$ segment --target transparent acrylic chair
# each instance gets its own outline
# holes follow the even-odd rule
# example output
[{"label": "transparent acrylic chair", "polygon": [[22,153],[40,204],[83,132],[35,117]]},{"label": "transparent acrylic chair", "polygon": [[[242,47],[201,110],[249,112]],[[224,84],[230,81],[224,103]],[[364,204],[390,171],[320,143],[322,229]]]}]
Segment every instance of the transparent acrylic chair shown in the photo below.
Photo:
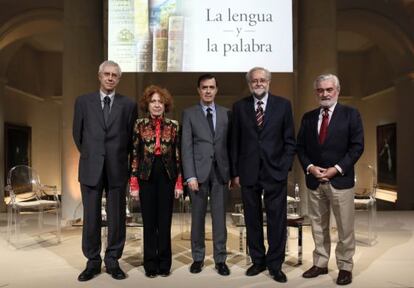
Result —
[{"label": "transparent acrylic chair", "polygon": [[56,186],[42,184],[36,171],[30,167],[25,165],[19,165],[14,167],[9,171],[7,179],[7,186],[5,187],[6,195],[5,200],[7,207],[8,214],[7,235],[8,242],[12,242],[12,238],[18,243],[20,235],[22,215],[29,214],[37,214],[38,217],[37,232],[43,233],[44,219],[44,214],[48,213],[52,213],[56,216],[55,220],[57,243],[60,243],[61,239],[60,201],[58,197]]},{"label": "transparent acrylic chair", "polygon": [[289,229],[287,229],[286,254],[287,252],[289,255],[289,242],[290,238],[296,238],[297,240],[297,262],[294,266],[298,266],[302,264],[303,252],[303,226],[308,225],[304,223],[304,218],[301,212],[301,202],[300,195],[299,184],[294,182],[288,181],[287,190],[288,190],[287,201],[287,228],[296,228],[298,233],[294,237]]},{"label": "transparent acrylic chair", "polygon": [[[356,216],[355,226],[356,240],[371,245],[375,244],[377,238],[376,229],[376,189],[377,185],[375,168],[371,165],[364,163],[358,163],[355,170],[355,196],[354,200]],[[364,218],[362,214],[366,214]]]}]

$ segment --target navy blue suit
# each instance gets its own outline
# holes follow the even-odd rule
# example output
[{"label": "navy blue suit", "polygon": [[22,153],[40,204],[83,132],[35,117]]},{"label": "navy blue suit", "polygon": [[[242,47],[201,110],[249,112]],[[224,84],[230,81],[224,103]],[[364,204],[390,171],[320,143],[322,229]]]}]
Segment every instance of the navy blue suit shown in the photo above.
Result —
[{"label": "navy blue suit", "polygon": [[[270,271],[280,270],[285,257],[286,229],[286,199],[287,193],[286,188],[288,172],[291,167],[295,151],[294,128],[291,105],[287,99],[269,94],[265,109],[263,128],[259,129],[256,122],[256,115],[253,96],[248,96],[235,103],[233,107],[231,150],[231,159],[232,165],[231,170],[233,178],[239,176],[240,180],[249,248],[253,263],[260,265],[266,265]],[[265,254],[263,231],[262,192],[263,194],[267,220],[267,228],[269,249]]]},{"label": "navy blue suit", "polygon": [[306,184],[309,189],[316,190],[320,183],[312,174],[306,174],[307,167],[311,164],[324,168],[333,167],[335,164],[341,167],[343,175],[339,173],[329,181],[335,189],[348,189],[354,187],[354,165],[362,154],[364,147],[364,138],[361,118],[359,112],[355,109],[338,103],[333,112],[328,128],[327,137],[322,145],[319,143],[317,126],[320,112],[320,107],[304,114],[297,139],[297,150],[298,156],[306,175]]}]

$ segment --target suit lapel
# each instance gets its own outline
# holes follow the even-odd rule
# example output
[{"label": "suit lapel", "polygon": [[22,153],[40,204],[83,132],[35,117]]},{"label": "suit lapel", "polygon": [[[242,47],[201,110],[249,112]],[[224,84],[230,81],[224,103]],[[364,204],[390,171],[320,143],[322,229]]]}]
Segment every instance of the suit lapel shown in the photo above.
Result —
[{"label": "suit lapel", "polygon": [[326,143],[333,136],[331,135],[335,133],[335,126],[340,116],[342,106],[338,103],[337,103],[330,119],[327,132],[327,136],[324,143]]},{"label": "suit lapel", "polygon": [[[256,132],[258,129],[256,119],[256,113],[255,109],[253,96],[251,96],[246,99],[246,104],[244,108],[248,119],[251,119],[253,126],[254,128],[255,126]],[[266,118],[266,115],[265,116]]]},{"label": "suit lapel", "polygon": [[96,115],[97,118],[100,125],[105,129],[105,125],[104,120],[102,106],[100,98],[100,93],[98,92],[94,94],[95,95],[91,98],[91,102],[92,110]]},{"label": "suit lapel", "polygon": [[196,108],[196,117],[198,118],[199,124],[200,122],[203,127],[203,130],[207,131],[207,132],[210,136],[212,140],[213,138],[213,136],[210,129],[209,124],[208,124],[206,115],[204,113],[203,109],[199,103],[198,106]]},{"label": "suit lapel", "polygon": [[265,129],[267,122],[268,124],[270,120],[269,119],[273,116],[271,115],[275,115],[276,111],[278,108],[273,101],[274,99],[271,94],[268,94],[267,104],[266,105],[264,115],[263,129]]},{"label": "suit lapel", "polygon": [[214,139],[217,139],[220,135],[222,132],[222,128],[224,128],[224,123],[226,115],[227,116],[221,108],[220,106],[216,105],[216,122]]},{"label": "suit lapel", "polygon": [[319,107],[318,109],[315,109],[311,117],[311,122],[310,124],[312,128],[312,132],[311,136],[316,143],[320,144],[319,141],[318,124],[319,117],[320,111]]}]

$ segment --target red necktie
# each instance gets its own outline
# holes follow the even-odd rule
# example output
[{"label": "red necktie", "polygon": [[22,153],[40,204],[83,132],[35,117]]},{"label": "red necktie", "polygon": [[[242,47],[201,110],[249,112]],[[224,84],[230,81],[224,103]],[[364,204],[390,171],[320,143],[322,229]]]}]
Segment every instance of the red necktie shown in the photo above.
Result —
[{"label": "red necktie", "polygon": [[327,134],[328,127],[329,121],[329,109],[324,107],[322,117],[322,121],[319,133],[319,140],[320,144],[323,144],[326,138]]}]

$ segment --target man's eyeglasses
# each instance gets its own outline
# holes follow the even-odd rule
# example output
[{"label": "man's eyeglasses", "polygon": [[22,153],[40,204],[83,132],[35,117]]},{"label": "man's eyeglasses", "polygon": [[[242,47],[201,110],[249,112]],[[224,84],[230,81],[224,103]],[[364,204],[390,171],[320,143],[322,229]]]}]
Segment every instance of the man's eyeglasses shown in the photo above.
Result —
[{"label": "man's eyeglasses", "polygon": [[263,84],[268,82],[268,80],[263,78],[259,78],[261,79],[253,79],[249,82],[252,84]]}]

